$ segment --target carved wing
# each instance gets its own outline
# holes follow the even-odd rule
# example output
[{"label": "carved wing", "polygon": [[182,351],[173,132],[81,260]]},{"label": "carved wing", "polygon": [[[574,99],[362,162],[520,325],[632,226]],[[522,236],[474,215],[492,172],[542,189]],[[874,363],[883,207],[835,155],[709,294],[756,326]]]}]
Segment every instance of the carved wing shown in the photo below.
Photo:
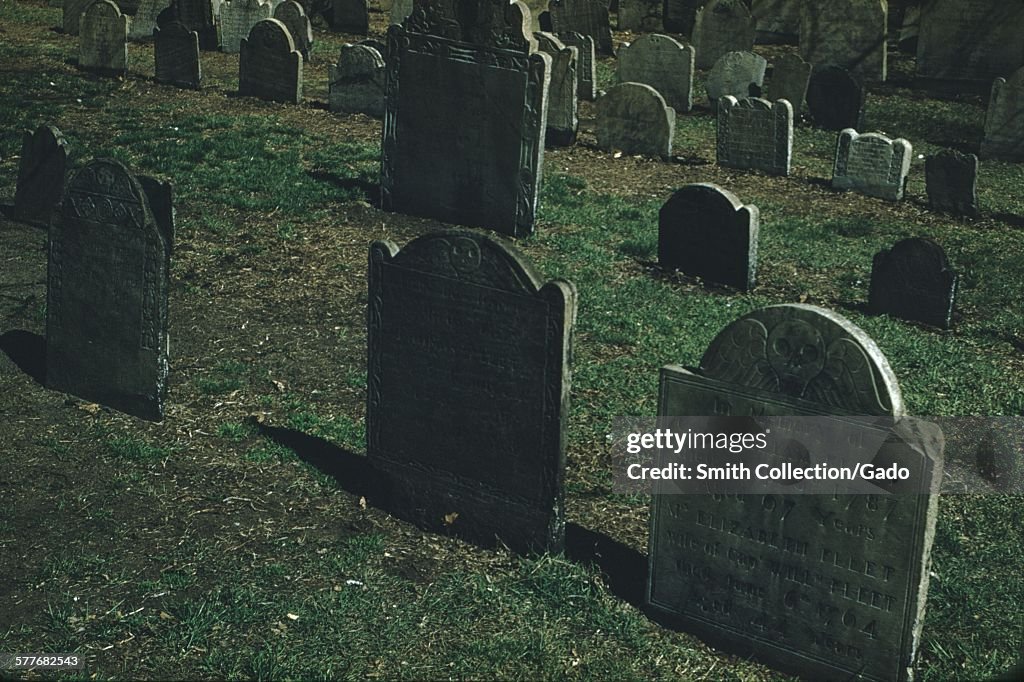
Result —
[{"label": "carved wing", "polygon": [[881,393],[870,362],[864,350],[852,340],[843,338],[832,343],[827,350],[826,363],[822,372],[809,383],[806,394],[807,398],[819,403],[834,406],[851,413],[868,415],[891,414],[892,407]]},{"label": "carved wing", "polygon": [[767,359],[767,345],[768,333],[766,328],[759,320],[745,319],[730,325],[717,336],[702,360],[702,372],[706,376],[726,382],[768,390],[778,390],[778,380]]}]

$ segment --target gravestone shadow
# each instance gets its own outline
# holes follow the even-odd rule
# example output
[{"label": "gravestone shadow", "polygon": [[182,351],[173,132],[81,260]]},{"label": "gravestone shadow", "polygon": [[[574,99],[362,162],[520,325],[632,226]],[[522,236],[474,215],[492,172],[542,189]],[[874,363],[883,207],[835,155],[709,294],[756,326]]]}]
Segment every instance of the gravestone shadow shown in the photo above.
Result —
[{"label": "gravestone shadow", "polygon": [[362,192],[374,207],[379,208],[381,192],[379,183],[355,178],[344,178],[334,173],[321,170],[311,170],[306,173],[312,179],[321,182],[328,183],[339,189],[346,191],[351,190],[356,190]]},{"label": "gravestone shadow", "polygon": [[34,380],[41,385],[45,385],[46,363],[46,338],[40,335],[23,330],[10,330],[0,335],[0,349],[24,372]]},{"label": "gravestone shadow", "polygon": [[591,564],[599,568],[606,578],[608,588],[616,597],[642,610],[647,572],[647,555],[632,548],[602,533],[585,528],[569,521],[566,525],[565,550],[566,557],[574,562],[586,565]]}]

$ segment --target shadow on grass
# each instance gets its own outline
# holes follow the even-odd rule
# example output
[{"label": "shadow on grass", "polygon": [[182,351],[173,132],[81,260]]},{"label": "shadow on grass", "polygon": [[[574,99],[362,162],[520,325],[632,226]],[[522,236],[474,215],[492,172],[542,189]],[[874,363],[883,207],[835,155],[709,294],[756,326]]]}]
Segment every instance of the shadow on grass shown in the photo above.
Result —
[{"label": "shadow on grass", "polygon": [[647,556],[604,534],[585,528],[574,523],[568,523],[566,527],[566,556],[572,561],[583,564],[592,564],[601,570],[605,577],[609,590],[618,598],[638,608],[642,608],[647,570]]},{"label": "shadow on grass", "polygon": [[364,194],[366,197],[375,208],[379,208],[380,187],[379,183],[356,178],[345,178],[333,173],[319,170],[309,170],[306,175],[317,181],[328,183],[339,189],[346,191],[356,190]]},{"label": "shadow on grass", "polygon": [[23,330],[10,330],[0,336],[0,349],[24,372],[41,385],[45,385],[46,349],[46,338],[40,335]]}]

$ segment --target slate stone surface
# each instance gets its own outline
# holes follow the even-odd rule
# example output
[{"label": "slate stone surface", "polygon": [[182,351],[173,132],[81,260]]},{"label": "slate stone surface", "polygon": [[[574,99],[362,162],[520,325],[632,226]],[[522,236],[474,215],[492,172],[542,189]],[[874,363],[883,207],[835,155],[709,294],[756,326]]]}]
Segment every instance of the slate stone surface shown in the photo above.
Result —
[{"label": "slate stone surface", "polygon": [[639,37],[632,43],[621,45],[617,57],[617,82],[635,82],[649,85],[661,94],[668,105],[678,112],[690,112],[693,103],[692,92],[695,53],[693,47],[683,44],[669,36],[652,33]]},{"label": "slate stone surface", "polygon": [[952,269],[943,249],[932,240],[921,238],[910,238],[899,241],[890,249],[881,251],[874,255],[869,296],[869,310],[874,314],[888,314],[902,319],[922,322],[943,329],[950,329],[957,285],[957,275]]},{"label": "slate stone surface", "polygon": [[746,98],[739,100],[729,95],[720,100],[717,110],[717,163],[722,166],[760,170],[775,175],[789,175],[792,154],[793,132],[793,111],[788,101],[778,100],[773,103],[759,98]]},{"label": "slate stone surface", "polygon": [[59,129],[52,125],[42,125],[34,132],[24,131],[14,203],[14,215],[17,220],[41,226],[48,225],[55,209],[60,202],[63,191],[69,151],[68,143]]},{"label": "slate stone surface", "polygon": [[935,154],[928,155],[925,160],[926,188],[930,207],[934,210],[938,210],[969,217],[978,217],[979,213],[976,186],[977,188],[978,157],[973,154],[964,154],[954,150],[943,150]]},{"label": "slate stone surface", "polygon": [[596,124],[595,129],[598,147],[603,150],[657,157],[671,157],[675,123],[675,112],[658,92],[649,86],[641,83],[620,83],[610,88],[596,103]]},{"label": "slate stone surface", "polygon": [[575,32],[592,37],[595,43],[595,48],[598,53],[608,55],[614,54],[607,0],[549,0],[549,9],[552,31],[557,34],[568,32]]},{"label": "slate stone surface", "polygon": [[696,67],[700,69],[709,69],[724,55],[730,52],[738,52],[751,51],[754,44],[756,24],[747,4],[740,0],[711,0],[697,12],[692,33]]},{"label": "slate stone surface", "polygon": [[802,3],[799,43],[801,57],[815,66],[834,65],[847,69],[869,82],[885,81],[887,76],[887,57],[886,36],[888,12],[887,0],[815,0]]},{"label": "slate stone surface", "polygon": [[85,10],[94,0],[64,0],[62,7],[62,30],[69,35],[79,35],[80,31],[80,23],[82,14]]},{"label": "slate stone surface", "polygon": [[[304,63],[308,62],[313,44],[313,34],[310,20],[301,4],[295,0],[284,0],[273,10],[273,16],[284,24],[292,37],[296,50],[302,55]],[[336,13],[338,5],[334,4]]]},{"label": "slate stone surface", "polygon": [[258,22],[272,17],[273,9],[271,3],[260,0],[227,0],[220,8],[220,46],[222,51],[228,53],[239,53],[242,40],[248,37],[251,30]]},{"label": "slate stone surface", "polygon": [[711,108],[715,109],[719,100],[726,96],[732,96],[738,99],[749,97],[757,97],[761,96],[767,61],[753,52],[737,52],[726,53],[717,61],[707,76],[705,88]]},{"label": "slate stone surface", "polygon": [[575,47],[578,52],[577,77],[577,92],[580,99],[591,101],[596,100],[596,60],[594,40],[591,36],[585,36],[577,32],[563,32],[556,35],[567,47]]},{"label": "slate stone surface", "polygon": [[685,38],[692,36],[697,10],[703,6],[705,0],[664,0],[663,11],[663,27],[666,32],[680,34]]},{"label": "slate stone surface", "polygon": [[215,51],[219,48],[218,30],[215,20],[215,14],[213,0],[172,0],[172,5],[179,19],[189,30],[196,31],[199,37],[200,49],[204,51]]},{"label": "slate stone surface", "polygon": [[1008,78],[999,77],[993,81],[984,123],[984,135],[980,146],[979,157],[985,159],[998,159],[1006,161],[1024,161],[1024,67],[1021,67]]},{"label": "slate stone surface", "polygon": [[619,0],[619,4],[617,18],[619,31],[645,32],[657,32],[663,29],[662,15],[663,7],[663,0]]},{"label": "slate stone surface", "polygon": [[798,44],[799,38],[801,0],[752,0],[751,11],[756,23],[756,42],[760,44]]},{"label": "slate stone surface", "polygon": [[284,24],[276,19],[271,18],[260,21],[254,25],[247,38],[242,40],[240,47],[239,72],[239,95],[252,96],[271,101],[296,104],[302,101],[303,61],[301,54],[296,50],[291,36]]},{"label": "slate stone surface", "polygon": [[96,0],[83,12],[80,24],[79,49],[79,67],[91,71],[110,76],[125,76],[127,72],[128,55],[127,44],[127,28],[128,18],[122,14],[116,3],[109,0]]},{"label": "slate stone surface", "polygon": [[899,201],[903,195],[912,155],[912,145],[903,138],[892,139],[878,133],[859,134],[855,129],[845,129],[839,134],[831,186],[837,189],[852,189],[864,194],[892,201]]},{"label": "slate stone surface", "polygon": [[865,96],[865,90],[860,80],[843,68],[834,66],[825,66],[814,70],[809,79],[806,97],[808,111],[816,126],[829,130],[841,130],[845,128],[858,128],[863,126],[863,115]]},{"label": "slate stone surface", "polygon": [[[792,106],[795,119],[799,119],[801,114],[808,89],[808,85],[812,66],[794,53],[788,53],[774,61],[772,75],[767,87],[768,98],[772,101],[783,99],[787,100]],[[841,127],[857,127],[845,125]]]},{"label": "slate stone surface", "polygon": [[190,30],[170,13],[162,13],[159,19],[159,26],[154,32],[155,79],[159,82],[175,85],[184,88],[197,89],[201,87],[202,80],[198,33]]},{"label": "slate stone surface", "polygon": [[986,90],[994,78],[1006,77],[1024,65],[1024,43],[1019,39],[1024,32],[1024,4],[1002,0],[926,0],[921,3],[920,24],[917,46],[916,74],[920,78],[961,87],[966,83],[982,84]]},{"label": "slate stone surface", "polygon": [[130,40],[143,40],[151,38],[157,25],[157,19],[160,13],[171,5],[170,0],[142,0],[136,12],[130,19],[128,36]]},{"label": "slate stone surface", "polygon": [[579,53],[578,49],[564,45],[554,34],[539,31],[534,33],[539,49],[550,57],[552,62],[548,101],[547,124],[545,140],[548,146],[569,146],[575,142],[579,124],[578,109],[578,92],[577,94]]},{"label": "slate stone surface", "polygon": [[385,62],[377,50],[371,46],[360,44],[356,45],[346,44],[341,47],[337,65],[329,65],[329,110],[341,113],[361,113],[378,118],[384,117],[385,99]]}]

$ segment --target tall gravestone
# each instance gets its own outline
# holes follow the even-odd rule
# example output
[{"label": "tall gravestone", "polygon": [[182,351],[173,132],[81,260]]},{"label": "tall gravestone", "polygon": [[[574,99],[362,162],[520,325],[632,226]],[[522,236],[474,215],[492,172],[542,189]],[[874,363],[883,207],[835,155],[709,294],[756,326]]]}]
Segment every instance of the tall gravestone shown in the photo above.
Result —
[{"label": "tall gravestone", "polygon": [[[911,464],[920,492],[893,493],[869,483],[861,494],[655,494],[652,499],[647,603],[654,612],[710,642],[741,655],[749,655],[808,679],[835,680],[906,681],[911,677],[923,623],[942,469],[942,437],[936,430],[906,421],[890,425],[905,414],[897,381],[882,352],[864,332],[836,313],[808,305],[777,305],[753,311],[724,328],[710,344],[695,372],[673,364],[661,369],[658,415],[703,416],[832,415],[819,420],[841,425],[852,443],[883,443],[873,461],[892,457]],[[837,443],[806,452],[810,465],[834,461]]]},{"label": "tall gravestone", "polygon": [[779,43],[794,44],[799,40],[800,10],[801,0],[752,0],[751,11],[756,23],[756,42],[761,43]]},{"label": "tall gravestone", "polygon": [[158,26],[154,32],[154,45],[155,79],[159,82],[170,84],[185,88],[197,89],[201,87],[201,69],[198,34],[194,31],[190,31],[186,26],[174,17],[173,13],[164,11],[158,19]]},{"label": "tall gravestone", "polygon": [[620,151],[626,154],[639,154],[654,157],[671,157],[675,123],[675,112],[658,92],[649,86],[641,83],[621,83],[610,88],[596,103],[596,127],[597,147],[609,151]]},{"label": "tall gravestone", "polygon": [[222,52],[231,53],[239,53],[242,41],[247,37],[254,26],[260,21],[271,18],[273,12],[271,3],[260,0],[228,0],[221,6],[220,17],[220,44]]},{"label": "tall gravestone", "polygon": [[874,257],[870,284],[868,308],[874,314],[887,314],[903,319],[922,322],[944,329],[950,328],[958,277],[951,267],[943,249],[932,240],[921,238],[909,238],[897,242],[891,249],[879,251]]},{"label": "tall gravestone", "polygon": [[596,100],[596,63],[595,46],[593,38],[576,32],[562,32],[556,35],[567,47],[575,47],[578,52],[577,77],[577,92],[580,99],[591,101]]},{"label": "tall gravestone", "polygon": [[854,129],[845,129],[839,134],[833,171],[832,186],[837,189],[852,189],[864,194],[896,202],[902,198],[911,161],[912,147],[908,141],[901,138],[891,139],[879,133],[860,134]]},{"label": "tall gravestone", "polygon": [[343,113],[361,113],[381,119],[384,114],[385,92],[385,63],[379,52],[375,48],[365,45],[346,44],[341,47],[337,65],[329,65],[329,111]]},{"label": "tall gravestone", "polygon": [[366,35],[369,31],[369,9],[367,0],[332,0],[334,16],[334,30],[353,34]]},{"label": "tall gravestone", "polygon": [[216,51],[219,45],[218,29],[216,21],[213,0],[172,0],[172,5],[180,21],[191,31],[196,31],[199,37],[200,49],[206,51]]},{"label": "tall gravestone", "polygon": [[680,34],[687,39],[691,37],[693,30],[697,11],[704,5],[706,0],[663,0],[663,27],[666,32]]},{"label": "tall gravestone", "polygon": [[979,213],[976,186],[977,188],[978,157],[973,154],[964,154],[954,150],[942,150],[935,154],[929,155],[925,158],[926,189],[930,207],[934,210],[939,210],[969,217],[978,217]]},{"label": "tall gravestone", "polygon": [[[431,4],[418,4],[403,25],[389,28],[387,93],[382,146],[382,206],[386,210],[439,219],[450,223],[484,227],[517,237],[533,233],[541,175],[551,61],[547,54],[535,53],[536,43],[528,31],[527,8],[521,3],[496,0],[441,0]],[[460,24],[457,17],[475,17]]]},{"label": "tall gravestone", "polygon": [[136,177],[117,161],[99,158],[88,163],[71,177],[66,188],[59,218],[50,227],[47,299],[46,383],[49,388],[62,391],[150,420],[162,420],[167,383],[169,345],[167,327],[168,282],[173,230],[170,185]]},{"label": "tall gravestone", "polygon": [[274,8],[273,17],[283,23],[288,30],[294,42],[295,48],[302,56],[305,63],[309,60],[313,42],[313,36],[311,22],[302,5],[296,0],[284,0]]},{"label": "tall gravestone", "polygon": [[676,191],[659,211],[658,249],[659,265],[666,270],[675,270],[718,284],[722,284],[749,291],[756,285],[757,252],[759,228],[759,209],[753,205],[745,205],[732,193],[711,183],[698,183],[685,186]]},{"label": "tall gravestone", "polygon": [[647,84],[659,92],[676,112],[689,112],[692,108],[692,100],[694,61],[694,49],[677,41],[669,36],[657,34],[647,34],[630,43],[621,45],[617,57],[617,82],[634,82]]},{"label": "tall gravestone", "polygon": [[132,40],[143,40],[152,37],[157,25],[157,19],[161,12],[171,6],[170,0],[141,0],[139,6],[130,23],[128,37]]},{"label": "tall gravestone", "polygon": [[62,30],[69,35],[79,35],[80,29],[80,22],[82,14],[89,5],[92,4],[93,0],[64,0],[62,7]]},{"label": "tall gravestone", "polygon": [[548,100],[546,143],[550,146],[567,146],[574,143],[579,125],[577,84],[578,60],[579,51],[575,48],[566,46],[553,34],[545,32],[535,32],[534,36],[537,41],[539,50],[551,57],[552,64]]},{"label": "tall gravestone", "polygon": [[720,99],[726,96],[731,96],[737,99],[760,96],[767,66],[766,60],[756,53],[735,51],[727,53],[720,58],[708,74],[705,85],[705,89],[711,108],[715,109]]},{"label": "tall gravestone", "polygon": [[741,0],[711,0],[697,12],[693,29],[693,43],[696,54],[696,66],[700,69],[710,69],[725,53],[749,51],[753,48],[755,36],[755,21],[750,12],[748,5]]},{"label": "tall gravestone", "polygon": [[1024,67],[1021,67],[1007,79],[1001,77],[993,81],[984,123],[984,133],[979,152],[979,157],[1013,161],[1024,161]]},{"label": "tall gravestone", "polygon": [[127,72],[128,53],[127,46],[127,30],[128,18],[123,15],[116,4],[110,0],[96,0],[83,12],[80,24],[79,67],[105,75],[125,76]]},{"label": "tall gravestone", "polygon": [[271,101],[298,104],[302,99],[302,78],[303,60],[301,55],[294,47],[294,43],[285,25],[278,20],[273,18],[260,21],[251,30],[248,37],[241,41],[239,67],[239,93],[243,96],[252,96]]},{"label": "tall gravestone", "polygon": [[829,130],[841,130],[847,128],[859,128],[863,126],[863,115],[865,99],[865,90],[861,81],[844,68],[833,66],[825,66],[814,70],[811,74],[807,88],[806,101],[809,113],[816,126]]},{"label": "tall gravestone", "polygon": [[815,0],[802,3],[799,41],[801,57],[815,66],[832,65],[844,67],[867,81],[885,81],[887,73],[886,31],[887,25],[887,0]]},{"label": "tall gravestone", "polygon": [[392,242],[373,242],[369,258],[367,451],[371,462],[392,479],[391,511],[432,529],[445,527],[478,543],[493,544],[496,537],[515,551],[560,551],[564,542],[564,452],[570,378],[570,346],[576,308],[576,289],[560,279],[544,283],[521,254],[501,241],[468,231],[445,231],[424,235],[399,250]]},{"label": "tall gravestone", "polygon": [[576,32],[592,37],[595,43],[595,48],[598,53],[609,55],[614,53],[611,34],[608,7],[608,0],[550,0],[549,4],[552,32],[559,34],[566,32]]},{"label": "tall gravestone", "polygon": [[720,99],[717,110],[717,164],[729,167],[761,170],[772,175],[789,175],[792,154],[793,132],[793,111],[788,101],[778,100],[773,103],[760,98],[750,98],[738,99],[728,96]]},{"label": "tall gravestone", "polygon": [[[799,119],[806,98],[811,70],[811,65],[795,54],[788,53],[774,61],[771,79],[768,85],[768,95],[771,100],[785,99],[791,104],[795,118]],[[857,127],[845,125],[841,127]]]},{"label": "tall gravestone", "polygon": [[42,125],[34,132],[24,131],[14,203],[14,214],[16,219],[32,224],[44,226],[49,224],[51,216],[60,202],[63,191],[69,150],[68,144],[60,130],[52,125]]},{"label": "tall gravestone", "polygon": [[617,17],[619,31],[648,32],[661,31],[663,27],[662,20],[662,12],[663,0],[619,0],[619,4]]}]

